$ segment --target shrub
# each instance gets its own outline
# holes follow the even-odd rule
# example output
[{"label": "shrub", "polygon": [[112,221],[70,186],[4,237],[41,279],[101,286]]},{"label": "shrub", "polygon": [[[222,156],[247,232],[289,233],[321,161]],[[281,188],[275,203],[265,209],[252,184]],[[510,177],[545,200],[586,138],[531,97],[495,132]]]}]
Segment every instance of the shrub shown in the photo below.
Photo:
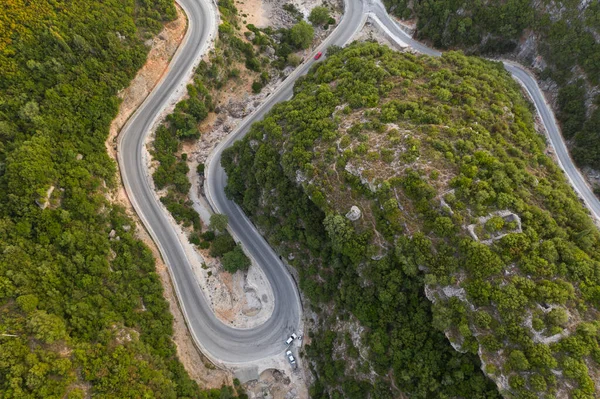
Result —
[{"label": "shrub", "polygon": [[257,80],[252,83],[252,89],[253,93],[257,94],[260,93],[263,87],[263,85],[261,81],[260,81]]},{"label": "shrub", "polygon": [[209,226],[211,230],[218,232],[223,232],[226,230],[228,223],[228,216],[223,214],[222,214],[215,213],[210,216],[210,222]]},{"label": "shrub", "polygon": [[227,233],[223,233],[215,238],[212,243],[210,251],[210,255],[214,257],[221,257],[226,253],[233,250],[235,246],[235,243],[232,237]]},{"label": "shrub", "polygon": [[301,49],[305,49],[309,48],[312,43],[314,35],[314,29],[311,25],[304,21],[300,21],[290,29],[289,34],[290,40],[292,45],[296,48]]},{"label": "shrub", "polygon": [[490,232],[496,232],[500,230],[504,227],[505,222],[503,218],[498,216],[495,216],[491,218],[485,223],[485,229]]},{"label": "shrub", "polygon": [[298,66],[302,62],[302,58],[298,55],[293,53],[289,53],[287,57],[287,64],[294,67]]},{"label": "shrub", "polygon": [[201,238],[206,241],[213,241],[215,238],[216,237],[214,232],[209,230],[203,233],[202,232]]},{"label": "shrub", "polygon": [[329,10],[325,7],[321,6],[317,6],[312,9],[308,18],[309,21],[314,25],[319,26],[328,23],[330,17]]},{"label": "shrub", "polygon": [[246,270],[250,266],[251,262],[249,258],[244,253],[240,246],[236,246],[234,249],[224,254],[222,258],[222,265],[225,270],[231,273],[234,273],[240,270]]}]

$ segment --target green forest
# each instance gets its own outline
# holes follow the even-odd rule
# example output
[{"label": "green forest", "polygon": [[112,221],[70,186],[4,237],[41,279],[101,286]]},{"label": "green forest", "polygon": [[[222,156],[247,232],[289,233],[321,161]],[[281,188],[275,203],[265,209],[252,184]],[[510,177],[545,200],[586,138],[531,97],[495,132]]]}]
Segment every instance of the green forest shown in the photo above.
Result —
[{"label": "green forest", "polygon": [[117,186],[115,165],[106,152],[105,141],[119,105],[118,92],[125,87],[144,62],[148,50],[142,42],[158,33],[165,22],[175,18],[174,2],[165,0],[46,1],[7,0],[0,12],[0,398],[164,397],[224,398],[237,396],[233,387],[204,392],[189,377],[178,360],[172,340],[172,321],[151,252],[134,235],[133,223],[120,208],[109,201],[107,194]]},{"label": "green forest", "polygon": [[[459,48],[471,54],[502,55],[511,54],[518,47],[522,37],[533,33],[538,44],[536,50],[547,64],[539,75],[540,79],[550,78],[558,84],[557,113],[565,138],[570,141],[572,155],[579,166],[589,166],[600,170],[600,95],[596,94],[600,82],[600,43],[597,38],[600,33],[600,3],[596,1],[564,0],[554,1],[510,0],[499,2],[492,2],[448,0],[384,0],[389,10],[400,18],[417,18],[416,37],[431,42],[434,46],[445,49]],[[534,59],[523,59],[529,65]]]},{"label": "green forest", "polygon": [[600,234],[557,165],[545,153],[546,143],[534,130],[532,108],[501,64],[449,51],[439,59],[396,52],[377,44],[367,43],[336,50],[296,83],[293,100],[276,105],[262,121],[253,125],[248,135],[224,153],[222,163],[228,174],[227,194],[247,212],[273,245],[298,270],[300,287],[316,314],[304,355],[317,379],[310,392],[315,398],[392,398],[404,393],[416,398],[539,398],[596,398],[600,389],[596,376],[600,370]]}]

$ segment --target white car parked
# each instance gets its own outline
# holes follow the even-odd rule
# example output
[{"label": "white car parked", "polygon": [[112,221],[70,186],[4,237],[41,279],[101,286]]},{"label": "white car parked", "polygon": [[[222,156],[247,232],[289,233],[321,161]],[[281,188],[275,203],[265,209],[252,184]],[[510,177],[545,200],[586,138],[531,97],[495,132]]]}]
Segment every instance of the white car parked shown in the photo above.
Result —
[{"label": "white car parked", "polygon": [[285,341],[286,345],[288,345],[289,346],[294,340],[298,338],[298,336],[294,333],[292,333],[289,338]]},{"label": "white car parked", "polygon": [[286,358],[287,356],[288,360],[292,366],[296,366],[296,362],[295,358],[292,353],[292,352],[288,350],[286,353]]}]

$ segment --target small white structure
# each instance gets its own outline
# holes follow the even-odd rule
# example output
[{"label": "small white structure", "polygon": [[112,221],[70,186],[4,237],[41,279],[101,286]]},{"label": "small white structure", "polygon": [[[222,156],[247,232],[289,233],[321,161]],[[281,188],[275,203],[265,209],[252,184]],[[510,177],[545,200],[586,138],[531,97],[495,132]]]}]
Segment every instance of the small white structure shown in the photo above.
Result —
[{"label": "small white structure", "polygon": [[360,218],[362,214],[361,210],[356,206],[352,206],[349,212],[345,215],[348,220],[354,221],[358,220]]}]

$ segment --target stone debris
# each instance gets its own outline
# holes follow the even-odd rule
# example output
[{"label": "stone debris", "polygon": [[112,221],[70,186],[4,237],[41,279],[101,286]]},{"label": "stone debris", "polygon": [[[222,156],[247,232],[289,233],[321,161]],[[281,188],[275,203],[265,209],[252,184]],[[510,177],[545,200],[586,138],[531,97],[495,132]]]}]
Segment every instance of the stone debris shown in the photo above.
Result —
[{"label": "stone debris", "polygon": [[306,181],[307,180],[306,176],[302,173],[302,171],[298,169],[296,172],[296,182],[298,183],[302,183]]},{"label": "stone debris", "polygon": [[274,57],[275,55],[275,49],[271,46],[266,46],[266,47],[264,51],[265,55],[267,55],[269,57]]},{"label": "stone debris", "polygon": [[348,220],[354,221],[358,220],[360,218],[362,214],[361,210],[356,206],[352,206],[349,212],[345,215]]},{"label": "stone debris", "polygon": [[362,166],[355,166],[349,162],[343,167],[347,172],[359,178],[362,184],[367,186],[371,192],[376,192],[377,188],[375,182],[368,179],[368,178],[362,175],[365,173],[365,168]]},{"label": "stone debris", "polygon": [[49,205],[49,200],[55,188],[55,186],[53,185],[49,187],[47,191],[44,199],[42,203],[41,199],[36,199],[35,201],[38,206],[43,210]]},{"label": "stone debris", "polygon": [[283,9],[284,4],[294,4],[294,2],[288,1],[282,4],[281,0],[263,0],[263,6],[267,11],[267,15],[269,26],[276,28],[274,29],[285,28],[289,28],[294,25],[298,21],[290,13]]},{"label": "stone debris", "polygon": [[466,301],[466,292],[464,288],[458,288],[450,286],[446,286],[442,288],[442,291],[446,297],[447,298],[456,297],[460,299],[462,301]]},{"label": "stone debris", "polygon": [[268,369],[261,373],[258,379],[251,381],[246,384],[247,393],[249,398],[273,398],[290,399],[300,397],[299,392],[292,382],[291,378],[284,372],[278,369]]},{"label": "stone debris", "polygon": [[247,115],[246,114],[246,107],[244,103],[242,102],[232,101],[234,100],[230,99],[227,105],[224,107],[231,117],[236,118],[242,118]]},{"label": "stone debris", "polygon": [[[487,216],[478,218],[478,222],[467,226],[467,230],[473,239],[487,245],[491,245],[495,241],[500,239],[508,234],[513,233],[522,233],[522,226],[520,217],[516,214],[508,210],[502,210],[500,211],[492,212]],[[516,228],[505,233],[496,234],[492,238],[485,240],[481,240],[478,236],[475,230],[477,226],[484,226],[486,222],[496,216],[502,217],[507,223],[516,222],[517,226]]]}]

